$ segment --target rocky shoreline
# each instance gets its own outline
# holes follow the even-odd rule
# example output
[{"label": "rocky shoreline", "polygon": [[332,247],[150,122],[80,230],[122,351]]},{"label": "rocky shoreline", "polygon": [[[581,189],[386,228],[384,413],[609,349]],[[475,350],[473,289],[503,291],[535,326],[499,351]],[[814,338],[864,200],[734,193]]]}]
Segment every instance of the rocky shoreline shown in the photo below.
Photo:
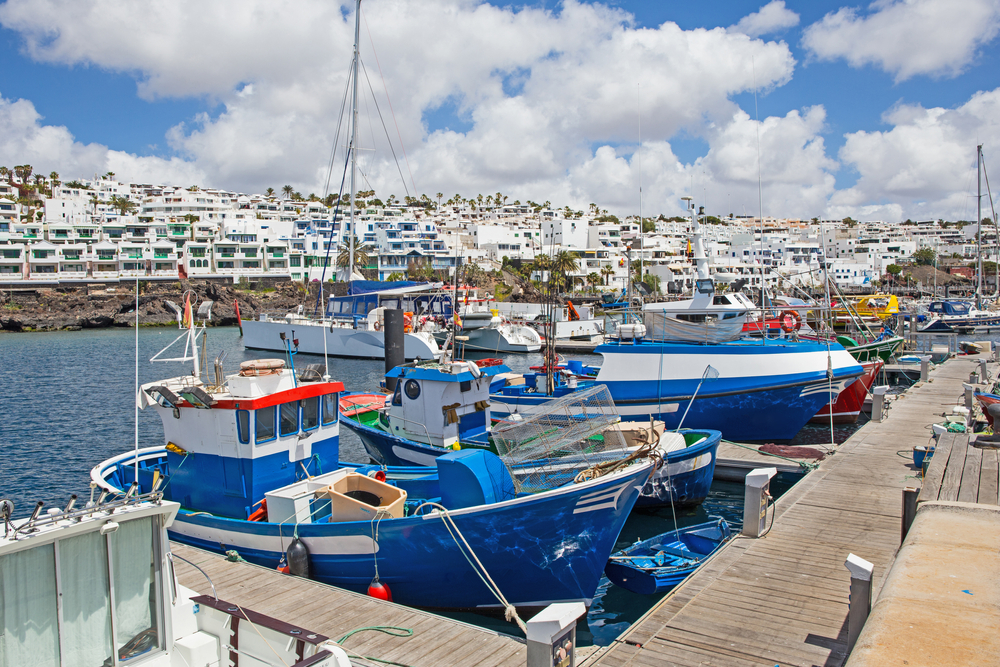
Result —
[{"label": "rocky shoreline", "polygon": [[[0,291],[0,332],[56,331],[116,327],[133,327],[135,323],[136,298],[133,287],[124,283],[110,287],[93,285],[51,288],[23,288]],[[232,285],[201,281],[181,281],[168,283],[140,283],[140,295],[138,301],[140,326],[168,326],[176,323],[176,313],[166,304],[168,300],[182,306],[184,295],[188,290],[193,290],[192,303],[195,310],[205,300],[213,300],[211,326],[233,326],[237,324],[235,303],[239,303],[240,316],[244,321],[256,318],[260,312],[290,312],[302,304],[310,310],[315,306],[318,284],[307,286],[300,283],[281,283],[262,289],[239,289]]]}]

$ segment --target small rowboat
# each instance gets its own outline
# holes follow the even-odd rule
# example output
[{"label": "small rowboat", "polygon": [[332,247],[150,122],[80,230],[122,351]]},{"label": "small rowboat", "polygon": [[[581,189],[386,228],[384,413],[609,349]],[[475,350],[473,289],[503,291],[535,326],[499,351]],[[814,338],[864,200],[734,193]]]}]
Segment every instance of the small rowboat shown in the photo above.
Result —
[{"label": "small rowboat", "polygon": [[605,573],[613,584],[639,594],[656,594],[668,591],[697,569],[702,562],[731,537],[730,528],[724,519],[718,518],[712,521],[665,533],[636,543],[612,555],[605,567]]},{"label": "small rowboat", "polygon": [[346,416],[355,416],[364,413],[376,411],[383,409],[388,397],[383,394],[353,394],[340,397],[339,405],[341,413]]}]

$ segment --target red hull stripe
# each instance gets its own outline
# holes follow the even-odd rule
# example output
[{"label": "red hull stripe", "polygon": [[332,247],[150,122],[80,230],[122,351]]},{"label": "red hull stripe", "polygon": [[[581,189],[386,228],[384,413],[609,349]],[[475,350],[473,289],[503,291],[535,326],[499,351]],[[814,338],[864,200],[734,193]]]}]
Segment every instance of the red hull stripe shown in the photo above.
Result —
[{"label": "red hull stripe", "polygon": [[[290,402],[344,391],[343,382],[320,382],[318,383],[307,383],[295,388],[254,399],[237,399],[219,400],[211,407],[214,409],[241,410],[254,410]],[[184,401],[179,407],[194,407]]]}]

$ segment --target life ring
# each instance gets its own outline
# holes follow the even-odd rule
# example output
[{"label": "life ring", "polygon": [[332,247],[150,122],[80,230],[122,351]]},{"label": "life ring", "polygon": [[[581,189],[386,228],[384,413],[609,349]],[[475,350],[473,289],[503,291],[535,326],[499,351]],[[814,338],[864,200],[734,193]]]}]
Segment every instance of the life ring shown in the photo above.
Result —
[{"label": "life ring", "polygon": [[793,310],[786,310],[781,313],[781,329],[787,333],[797,332],[801,326],[801,318],[798,312]]},{"label": "life ring", "polygon": [[373,325],[374,330],[377,331],[381,330],[381,325],[380,321],[376,320]]}]

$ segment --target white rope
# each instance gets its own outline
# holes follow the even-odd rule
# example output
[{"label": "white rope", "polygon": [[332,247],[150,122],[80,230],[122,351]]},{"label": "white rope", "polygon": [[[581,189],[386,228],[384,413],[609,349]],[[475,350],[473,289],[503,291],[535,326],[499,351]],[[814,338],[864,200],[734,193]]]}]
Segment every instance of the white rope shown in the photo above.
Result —
[{"label": "white rope", "polygon": [[[509,622],[515,622],[522,631],[527,633],[526,625],[517,613],[516,609],[505,597],[462,534],[446,508],[435,502],[424,502],[413,511],[414,516],[423,507],[428,505],[438,509],[443,522],[465,558],[479,577],[504,608],[505,619]],[[457,539],[461,537],[461,543]],[[465,549],[461,548],[464,543]]]}]

